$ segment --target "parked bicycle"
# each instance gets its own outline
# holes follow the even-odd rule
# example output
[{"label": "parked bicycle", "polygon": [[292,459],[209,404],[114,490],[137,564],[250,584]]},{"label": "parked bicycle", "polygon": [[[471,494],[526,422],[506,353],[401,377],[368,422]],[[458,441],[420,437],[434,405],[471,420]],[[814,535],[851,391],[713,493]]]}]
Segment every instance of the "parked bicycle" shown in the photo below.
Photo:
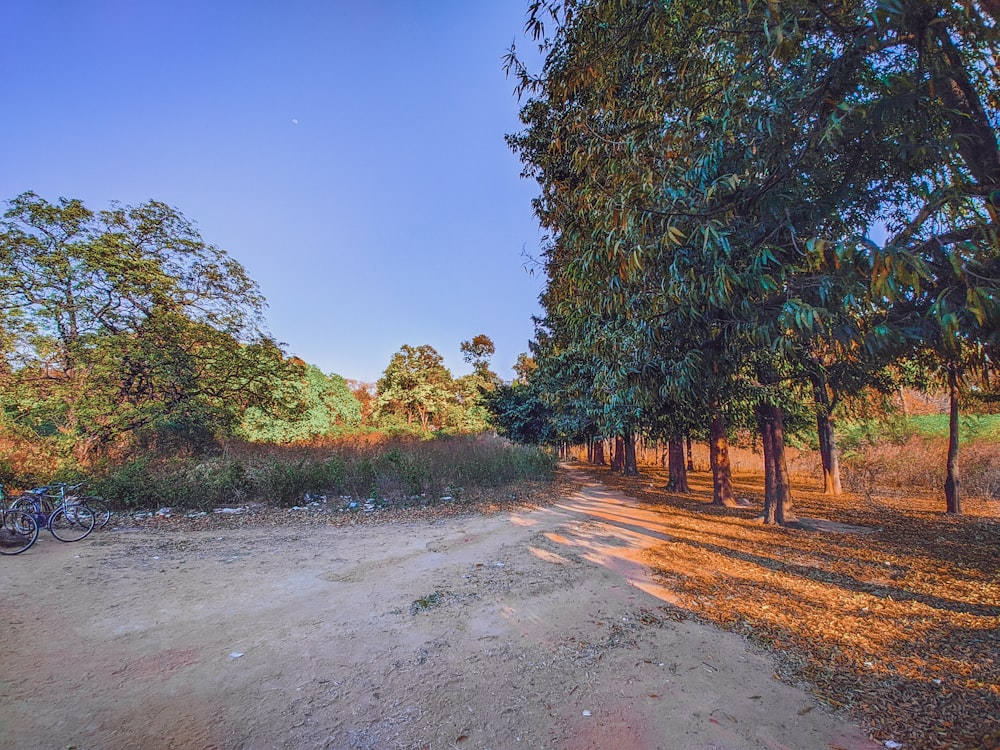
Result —
[{"label": "parked bicycle", "polygon": [[34,544],[39,534],[39,524],[33,515],[24,511],[7,509],[5,499],[3,486],[0,482],[0,555],[15,555],[24,552]]},{"label": "parked bicycle", "polygon": [[109,522],[111,515],[110,507],[104,499],[95,495],[83,495],[82,490],[87,482],[81,482],[76,484],[56,483],[48,485],[50,492],[49,497],[61,504],[71,504],[80,503],[85,505],[93,511],[95,516],[95,530],[105,527]]},{"label": "parked bicycle", "polygon": [[50,514],[58,507],[72,508],[78,505],[85,505],[93,512],[95,520],[95,529],[100,529],[108,524],[111,514],[110,508],[104,499],[98,496],[81,494],[85,483],[70,484],[63,482],[58,482],[30,490],[27,494],[38,502],[42,511]]},{"label": "parked bicycle", "polygon": [[91,508],[81,502],[75,502],[67,500],[65,485],[61,487],[55,485],[36,488],[18,497],[11,505],[12,510],[28,513],[34,518],[40,528],[47,528],[55,539],[66,542],[79,541],[91,533],[96,525],[96,514]]}]

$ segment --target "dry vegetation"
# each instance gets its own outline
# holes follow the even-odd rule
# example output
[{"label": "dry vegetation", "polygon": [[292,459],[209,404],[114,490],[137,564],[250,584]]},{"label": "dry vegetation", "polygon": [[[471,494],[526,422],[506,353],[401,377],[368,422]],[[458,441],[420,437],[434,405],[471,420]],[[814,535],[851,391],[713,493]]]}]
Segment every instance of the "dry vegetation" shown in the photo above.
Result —
[{"label": "dry vegetation", "polygon": [[595,468],[593,476],[659,508],[673,529],[670,542],[652,540],[647,562],[676,596],[675,605],[703,620],[744,635],[751,642],[774,653],[781,678],[802,685],[828,704],[847,710],[881,740],[892,740],[910,748],[1000,748],[1000,502],[967,500],[965,517],[946,517],[941,497],[911,494],[864,499],[848,494],[833,498],[810,490],[808,479],[795,483],[796,511],[806,521],[800,529],[767,528],[755,520],[762,505],[762,476],[737,476],[737,495],[752,502],[746,509],[720,509],[710,506],[710,474],[699,472],[691,475],[692,495],[667,493],[665,471],[644,466],[640,478],[626,478]]}]

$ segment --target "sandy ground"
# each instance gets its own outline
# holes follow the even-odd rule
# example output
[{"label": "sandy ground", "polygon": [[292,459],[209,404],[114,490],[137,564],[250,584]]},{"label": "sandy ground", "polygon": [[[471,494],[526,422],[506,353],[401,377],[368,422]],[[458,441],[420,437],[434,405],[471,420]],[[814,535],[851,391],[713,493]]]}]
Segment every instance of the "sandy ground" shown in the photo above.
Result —
[{"label": "sandy ground", "polygon": [[38,545],[22,555],[0,559],[0,748],[153,748],[493,748],[748,750],[866,750],[877,748],[860,730],[816,704],[806,692],[778,682],[768,656],[750,651],[740,638],[685,619],[646,572],[642,550],[670,535],[653,509],[590,484],[550,507],[516,513],[347,527],[297,525],[188,533],[123,530],[98,532],[78,544],[61,544],[43,532]]}]

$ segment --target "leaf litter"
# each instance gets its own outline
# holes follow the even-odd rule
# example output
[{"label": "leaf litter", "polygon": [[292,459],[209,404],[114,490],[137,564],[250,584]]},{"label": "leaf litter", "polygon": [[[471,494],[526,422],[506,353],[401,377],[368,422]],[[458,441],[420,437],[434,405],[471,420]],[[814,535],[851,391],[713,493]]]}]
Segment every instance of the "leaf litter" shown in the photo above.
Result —
[{"label": "leaf litter", "polygon": [[656,509],[671,527],[671,539],[647,550],[646,562],[677,597],[676,605],[701,620],[742,635],[749,643],[774,655],[778,678],[803,687],[830,706],[848,712],[883,744],[915,748],[999,750],[1000,746],[1000,503],[966,499],[966,516],[950,517],[943,512],[943,498],[913,494],[864,500],[852,495],[829,496],[797,486],[793,492],[795,511],[803,520],[797,529],[761,525],[762,477],[739,477],[738,494],[752,498],[747,508],[719,508],[711,505],[711,475],[703,473],[690,474],[691,495],[667,492],[665,471],[644,467],[642,477],[632,478],[592,469],[586,473]]}]

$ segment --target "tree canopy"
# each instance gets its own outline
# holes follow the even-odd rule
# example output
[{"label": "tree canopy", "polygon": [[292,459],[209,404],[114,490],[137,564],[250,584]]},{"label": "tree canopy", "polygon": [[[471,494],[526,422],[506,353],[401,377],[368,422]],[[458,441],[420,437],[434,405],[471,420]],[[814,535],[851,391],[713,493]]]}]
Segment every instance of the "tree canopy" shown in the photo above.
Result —
[{"label": "tree canopy", "polygon": [[[618,427],[642,423],[663,407],[753,405],[762,434],[778,434],[793,382],[829,384],[851,369],[853,382],[922,344],[930,325],[956,345],[996,346],[1000,273],[996,217],[1000,201],[1000,152],[997,145],[997,8],[987,3],[758,1],[748,3],[628,0],[537,0],[529,5],[528,27],[545,55],[541,72],[529,71],[512,49],[507,65],[524,97],[523,130],[508,139],[541,189],[534,207],[548,235],[544,324],[560,342],[559,357],[572,350],[588,360],[607,416],[618,413]],[[780,481],[774,486],[778,521],[786,498]],[[772,467],[781,481],[781,440]]]},{"label": "tree canopy", "polygon": [[52,204],[30,192],[12,199],[0,225],[0,337],[4,344],[0,391],[5,421],[14,428],[65,437],[77,451],[99,449],[145,430],[165,429],[191,434],[225,434],[238,424],[245,409],[253,407],[270,411],[286,408],[275,385],[297,371],[274,340],[260,329],[264,299],[244,268],[223,251],[204,242],[191,223],[175,210],[155,200],[137,207],[116,206],[94,213],[77,200],[62,199]]}]

